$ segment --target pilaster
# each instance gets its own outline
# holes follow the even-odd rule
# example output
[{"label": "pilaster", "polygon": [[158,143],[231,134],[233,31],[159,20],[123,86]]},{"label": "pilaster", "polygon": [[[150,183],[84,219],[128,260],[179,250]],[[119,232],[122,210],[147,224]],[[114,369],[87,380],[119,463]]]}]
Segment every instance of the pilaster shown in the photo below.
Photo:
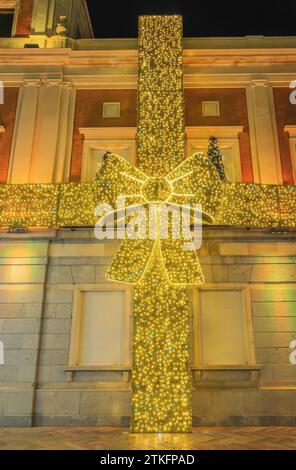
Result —
[{"label": "pilaster", "polygon": [[41,81],[38,79],[36,80],[26,79],[20,88],[17,109],[13,140],[10,161],[10,166],[8,178],[8,183],[12,183],[17,184],[29,182],[30,167],[35,130],[38,101],[39,89],[41,85]]},{"label": "pilaster", "polygon": [[72,139],[75,103],[75,91],[70,83],[65,83],[58,79],[41,78],[37,80],[25,80],[20,90],[12,150],[10,160],[9,183],[46,183],[67,181],[68,178]]},{"label": "pilaster", "polygon": [[267,79],[253,79],[247,89],[247,98],[250,129],[250,135],[253,165],[254,175],[254,181],[258,183],[269,184],[282,184],[282,179],[278,140],[272,88]]}]

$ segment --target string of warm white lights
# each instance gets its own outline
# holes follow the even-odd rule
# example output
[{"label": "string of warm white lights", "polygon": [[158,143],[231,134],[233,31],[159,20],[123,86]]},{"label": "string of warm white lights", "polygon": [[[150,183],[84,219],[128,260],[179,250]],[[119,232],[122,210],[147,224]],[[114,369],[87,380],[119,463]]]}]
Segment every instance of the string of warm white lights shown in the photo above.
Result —
[{"label": "string of warm white lights", "polygon": [[0,227],[6,228],[47,227],[53,227],[57,225],[58,209],[58,204],[60,189],[60,185],[52,184],[26,184],[14,185],[6,184],[0,186]]},{"label": "string of warm white lights", "polygon": [[[92,183],[40,184],[21,184],[17,185],[11,184],[0,185],[0,227],[5,228],[22,226],[29,228],[40,227],[44,228],[55,227],[75,226],[79,227],[94,226],[97,220],[94,214],[94,208],[99,202],[98,196],[101,192],[97,182]],[[296,186],[268,185],[237,183],[226,183],[219,203],[220,209],[215,218],[215,225],[244,228],[269,229],[279,229],[294,230],[296,226]],[[208,175],[204,178],[208,181],[203,181],[203,176],[199,175],[200,179],[196,179],[196,187],[212,185]],[[179,203],[180,199],[176,196],[174,202]],[[204,204],[208,204],[204,199]]]},{"label": "string of warm white lights", "polygon": [[[172,286],[167,278],[161,252],[160,241],[156,241],[150,260],[144,275],[134,289],[134,318],[132,384],[133,393],[132,430],[136,432],[187,432],[191,430],[192,421],[191,402],[191,376],[189,368],[189,302],[186,287]],[[162,198],[168,199],[168,192],[164,179],[169,174],[184,161],[185,145],[182,61],[182,17],[156,16],[146,16],[139,19],[139,73],[138,96],[138,167],[148,176],[152,177],[145,195],[153,201],[153,188],[156,188],[155,178],[161,178]],[[183,250],[178,250],[177,255],[170,258],[171,262],[180,266],[183,260],[178,256]],[[173,250],[175,245],[167,240],[167,251]]]},{"label": "string of warm white lights", "polygon": [[[184,108],[182,74],[182,21],[179,16],[140,17],[139,40],[139,89],[138,112],[138,168],[134,168],[122,158],[109,153],[94,183],[22,185],[0,185],[0,226],[5,227],[93,226],[95,222],[94,207],[98,204],[109,204],[114,206],[119,196],[126,196],[126,207],[144,203],[146,212],[152,204],[155,209],[157,224],[157,234],[160,228],[160,204],[201,204],[205,216],[217,224],[241,227],[292,229],[296,228],[296,187],[268,185],[222,183],[214,166],[200,153],[185,160]],[[155,240],[148,239],[124,240],[107,273],[108,279],[134,284],[133,363],[132,377],[133,397],[132,430],[136,432],[188,432],[191,428],[191,375],[189,369],[189,303],[186,285],[203,283],[203,278],[194,248],[185,251],[181,248],[185,238],[162,240],[157,236]]]}]

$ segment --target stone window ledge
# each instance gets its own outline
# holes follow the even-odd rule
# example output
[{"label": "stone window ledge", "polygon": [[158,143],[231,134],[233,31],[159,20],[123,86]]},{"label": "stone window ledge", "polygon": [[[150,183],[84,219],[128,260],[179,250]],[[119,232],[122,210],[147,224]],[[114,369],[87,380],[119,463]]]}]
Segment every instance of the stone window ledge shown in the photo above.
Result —
[{"label": "stone window ledge", "polygon": [[117,371],[122,373],[122,382],[130,382],[131,366],[119,365],[120,366],[114,365],[91,365],[89,366],[69,366],[63,367],[64,372],[65,371],[68,382],[72,382],[74,373],[79,372],[115,372]]},{"label": "stone window ledge", "polygon": [[227,365],[222,364],[219,364],[215,365],[196,365],[192,366],[192,370],[202,371],[205,370],[258,370],[262,369],[263,365],[250,365],[248,364],[244,365],[239,365],[225,364]]},{"label": "stone window ledge", "polygon": [[132,367],[123,365],[118,366],[108,365],[93,365],[88,366],[68,366],[62,368],[67,372],[70,371],[121,371],[130,371]]},{"label": "stone window ledge", "polygon": [[[259,373],[263,366],[261,365],[229,365],[219,364],[217,365],[196,365],[190,366],[193,374],[193,379],[198,381],[202,380],[205,372],[242,372],[250,372],[250,382],[258,382],[259,378]],[[70,366],[62,367],[66,374],[68,382],[73,382],[73,375],[77,372],[113,372],[117,371],[122,373],[122,378],[123,382],[130,382],[131,376],[131,367],[123,365],[92,365],[88,366]]]},{"label": "stone window ledge", "polygon": [[234,365],[230,364],[219,364],[215,365],[196,365],[192,366],[192,370],[194,375],[194,378],[199,380],[203,378],[204,372],[212,371],[215,372],[236,372],[234,371],[243,372],[245,371],[250,372],[250,377],[251,381],[257,382],[259,378],[259,373],[263,366],[262,365],[254,364],[239,365],[235,364]]}]

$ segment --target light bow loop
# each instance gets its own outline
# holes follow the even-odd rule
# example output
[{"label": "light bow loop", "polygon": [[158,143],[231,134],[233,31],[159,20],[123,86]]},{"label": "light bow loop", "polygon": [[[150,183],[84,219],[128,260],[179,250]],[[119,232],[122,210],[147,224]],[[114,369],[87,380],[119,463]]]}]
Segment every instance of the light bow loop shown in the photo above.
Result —
[{"label": "light bow loop", "polygon": [[97,184],[95,200],[102,204],[108,204],[115,209],[119,199],[125,199],[125,207],[136,204],[144,204],[145,201],[141,194],[141,188],[147,177],[139,170],[124,159],[124,158],[112,153],[106,153],[103,163],[96,175],[95,180]]},{"label": "light bow loop", "polygon": [[204,278],[198,258],[192,242],[179,239],[181,240],[160,240],[161,253],[165,270],[170,283],[176,285],[198,285],[204,283]]},{"label": "light bow loop", "polygon": [[172,194],[168,203],[175,203],[181,205],[187,205],[201,204],[203,213],[213,219],[218,212],[221,204],[224,189],[217,170],[205,154],[197,153],[188,158],[172,171],[167,177],[172,187]]},{"label": "light bow loop", "polygon": [[[200,205],[201,211],[197,223],[213,224],[221,203],[223,192],[223,187],[216,169],[205,155],[197,153],[187,159],[170,173],[166,178],[155,178],[149,177],[122,158],[114,154],[107,153],[104,162],[96,177],[97,187],[98,192],[96,196],[100,203],[115,208],[104,213],[100,223],[115,215],[114,227],[122,216],[128,226],[129,221],[137,219],[136,212],[144,208],[145,222],[144,234],[141,230],[132,237],[127,234],[108,270],[106,277],[110,280],[135,284],[140,281],[148,265],[152,254],[158,257],[164,267],[168,281],[172,284],[183,285],[202,284],[204,279],[194,244],[191,238],[190,227],[196,220],[192,216],[195,210],[193,206]],[[169,208],[176,212],[183,206],[189,211],[189,221],[186,234],[182,233],[178,238],[174,236],[172,230],[172,216],[168,220],[168,237],[162,237],[160,219],[163,210]],[[147,228],[151,226],[151,218],[156,216],[156,232],[153,237]],[[121,213],[116,207],[118,201],[123,198]],[[157,193],[157,197],[151,197],[150,192]]]},{"label": "light bow loop", "polygon": [[124,239],[106,274],[106,278],[109,280],[135,284],[139,282],[144,273],[147,266],[154,247],[155,241],[147,238],[145,239]]}]

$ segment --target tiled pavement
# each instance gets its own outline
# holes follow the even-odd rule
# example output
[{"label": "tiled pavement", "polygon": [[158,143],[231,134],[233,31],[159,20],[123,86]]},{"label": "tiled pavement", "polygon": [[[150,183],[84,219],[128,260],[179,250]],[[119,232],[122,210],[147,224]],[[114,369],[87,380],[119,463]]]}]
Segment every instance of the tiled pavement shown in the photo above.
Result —
[{"label": "tiled pavement", "polygon": [[296,428],[280,427],[245,427],[235,428],[194,428],[193,434],[130,434],[128,429],[122,428],[0,428],[0,449],[51,450],[126,450],[130,449],[161,450],[225,450],[229,449],[236,450],[250,450],[254,449],[267,450],[273,450],[296,449]]}]

